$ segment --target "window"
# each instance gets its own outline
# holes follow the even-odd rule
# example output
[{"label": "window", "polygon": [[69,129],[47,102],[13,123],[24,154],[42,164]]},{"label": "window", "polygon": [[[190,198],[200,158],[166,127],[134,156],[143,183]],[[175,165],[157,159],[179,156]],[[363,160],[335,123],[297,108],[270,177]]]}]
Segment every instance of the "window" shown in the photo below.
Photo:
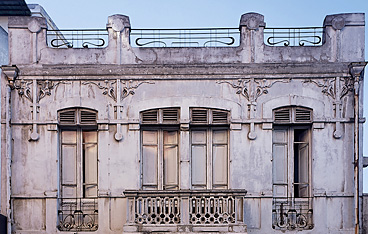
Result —
[{"label": "window", "polygon": [[58,212],[59,216],[59,230],[64,231],[93,231],[97,230],[97,217],[98,211],[97,207],[98,181],[98,160],[97,127],[96,123],[97,113],[94,111],[86,109],[75,108],[58,111],[58,117],[60,132],[60,181],[59,204],[59,208]]},{"label": "window", "polygon": [[191,125],[190,130],[191,134],[191,173],[192,189],[203,189],[228,188],[228,150],[229,152],[228,143],[228,111],[210,109],[196,108],[191,108]]},{"label": "window", "polygon": [[273,156],[272,160],[273,170],[273,197],[272,225],[274,229],[284,230],[305,229],[311,229],[314,227],[313,222],[313,212],[311,196],[311,147],[310,143],[311,135],[311,131],[312,111],[306,108],[296,107],[289,107],[274,110],[274,125],[272,138],[273,144]]},{"label": "window", "polygon": [[310,125],[312,118],[312,113],[310,109],[298,107],[289,107],[287,108],[279,108],[274,111],[274,118],[275,126],[273,132],[273,188],[274,196],[279,197],[310,197],[310,159]]},{"label": "window", "polygon": [[148,110],[141,113],[141,117],[142,129],[141,133],[142,159],[142,188],[148,190],[150,189],[157,190],[179,189],[179,133],[178,129],[179,113],[179,108],[166,108],[164,109],[160,109]]},{"label": "window", "polygon": [[274,196],[279,197],[287,197],[289,196],[298,198],[301,197],[309,197],[310,193],[310,153],[309,126],[278,126],[274,128],[273,135],[273,184]]}]

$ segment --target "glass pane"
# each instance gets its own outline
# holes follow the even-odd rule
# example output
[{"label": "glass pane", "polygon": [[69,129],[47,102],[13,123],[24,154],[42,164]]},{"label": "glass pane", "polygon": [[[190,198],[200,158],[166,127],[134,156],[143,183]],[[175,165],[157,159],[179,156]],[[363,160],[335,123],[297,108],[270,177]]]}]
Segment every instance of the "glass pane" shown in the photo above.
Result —
[{"label": "glass pane", "polygon": [[157,185],[157,146],[143,146],[143,185]]},{"label": "glass pane", "polygon": [[299,179],[299,196],[302,197],[308,197],[308,193],[309,189],[308,187],[309,183],[309,168],[308,149],[308,144],[303,144],[299,146]]},{"label": "glass pane", "polygon": [[76,143],[76,131],[62,131],[62,143]]},{"label": "glass pane", "polygon": [[227,154],[227,145],[223,145],[219,146],[213,146],[213,184],[216,185],[226,185],[227,183],[227,166],[228,168],[227,161],[228,163]]},{"label": "glass pane", "polygon": [[176,146],[165,146],[164,149],[164,185],[178,185],[178,147]]},{"label": "glass pane", "polygon": [[206,164],[207,166],[206,160],[207,162],[206,155],[207,153],[206,146],[196,145],[192,145],[192,158],[191,162],[192,172],[192,184],[195,185],[206,185],[206,176],[207,170]]},{"label": "glass pane", "polygon": [[164,140],[164,144],[177,144],[178,140],[177,142],[177,135],[178,137],[177,131],[164,131],[163,134]]},{"label": "glass pane", "polygon": [[144,146],[146,144],[157,144],[157,138],[158,140],[157,136],[158,132],[156,131],[143,131],[143,142]]},{"label": "glass pane", "polygon": [[62,163],[61,167],[62,175],[62,184],[76,184],[76,146],[74,145],[63,145],[62,148]]},{"label": "glass pane", "polygon": [[213,131],[213,143],[216,144],[227,144],[227,130],[217,130]]},{"label": "glass pane", "polygon": [[192,144],[206,144],[206,131],[192,131]]},{"label": "glass pane", "polygon": [[97,132],[95,131],[89,131],[87,132],[88,131],[82,133],[83,135],[83,143],[97,143]]},{"label": "glass pane", "polygon": [[84,182],[83,180],[84,185],[83,190],[84,188],[84,196],[87,197],[96,197],[97,195],[98,172],[97,157],[97,145],[95,144],[84,144],[83,146],[84,172]]}]

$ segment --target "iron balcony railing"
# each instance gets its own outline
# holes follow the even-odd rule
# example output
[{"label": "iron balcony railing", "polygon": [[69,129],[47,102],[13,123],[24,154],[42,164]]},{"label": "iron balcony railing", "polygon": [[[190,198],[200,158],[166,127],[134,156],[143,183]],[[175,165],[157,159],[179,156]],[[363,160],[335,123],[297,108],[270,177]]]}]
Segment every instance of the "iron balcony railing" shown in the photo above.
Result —
[{"label": "iron balcony railing", "polygon": [[324,29],[323,27],[301,27],[297,28],[264,28],[264,34],[265,44],[271,46],[318,46],[322,45],[322,41]]},{"label": "iron balcony railing", "polygon": [[243,190],[207,190],[199,191],[187,190],[143,191],[125,191],[125,194],[128,199],[128,214],[126,226],[137,226],[144,225],[148,229],[150,225],[154,229],[159,224],[164,226],[183,225],[195,227],[216,226],[219,228],[231,225],[243,225],[243,198],[247,192]]},{"label": "iron balcony railing", "polygon": [[312,198],[278,198],[273,198],[272,219],[272,226],[274,229],[285,230],[296,230],[313,229],[314,225],[313,218],[313,213]]},{"label": "iron balcony railing", "polygon": [[132,46],[141,47],[211,47],[234,46],[239,46],[240,42],[240,33],[239,28],[193,28],[191,29],[132,29],[130,35]]},{"label": "iron balcony railing", "polygon": [[59,219],[58,229],[61,231],[79,232],[84,231],[96,231],[98,228],[98,207],[97,198],[58,198],[58,221]]},{"label": "iron balcony railing", "polygon": [[64,29],[62,30],[47,30],[47,42],[50,47],[59,48],[93,48],[106,47],[108,40],[108,33],[106,29],[78,29],[80,30],[72,29]]}]

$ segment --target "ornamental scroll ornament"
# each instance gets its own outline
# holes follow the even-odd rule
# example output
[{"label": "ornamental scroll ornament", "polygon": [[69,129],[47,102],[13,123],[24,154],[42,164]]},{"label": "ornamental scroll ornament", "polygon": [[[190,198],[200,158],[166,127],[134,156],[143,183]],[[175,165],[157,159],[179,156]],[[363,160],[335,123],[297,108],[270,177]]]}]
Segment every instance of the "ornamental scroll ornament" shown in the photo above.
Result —
[{"label": "ornamental scroll ornament", "polygon": [[348,77],[337,77],[335,78],[326,78],[322,81],[317,79],[308,79],[303,81],[304,84],[308,83],[312,83],[323,89],[322,90],[322,93],[329,97],[333,99],[333,103],[335,107],[336,128],[334,132],[334,138],[338,139],[342,137],[341,121],[342,117],[342,99],[350,92],[354,91],[354,82],[352,78]]},{"label": "ornamental scroll ornament", "polygon": [[37,83],[39,88],[38,98],[38,102],[42,99],[47,96],[51,96],[52,92],[52,90],[57,88],[60,84],[66,84],[66,82],[62,81],[55,82],[47,80],[43,81],[38,81]]},{"label": "ornamental scroll ornament", "polygon": [[248,138],[252,140],[256,139],[256,135],[254,125],[254,121],[257,103],[257,99],[264,94],[268,94],[268,89],[272,87],[274,84],[279,82],[284,83],[289,83],[291,79],[256,79],[252,78],[250,79],[238,79],[237,82],[221,81],[217,81],[217,83],[227,83],[236,90],[236,94],[240,94],[246,98],[250,103],[248,104],[249,108],[249,117],[251,120],[250,126],[250,130],[248,134]]},{"label": "ornamental scroll ornament", "polygon": [[18,95],[19,93],[20,97],[24,97],[23,96],[31,102],[33,102],[32,86],[32,81],[19,80],[15,80],[14,85],[14,87],[17,91],[18,89]]},{"label": "ornamental scroll ornament", "polygon": [[[118,80],[105,80],[104,83],[90,81],[81,83],[84,85],[94,85],[103,90],[102,94],[108,96],[113,99],[116,103],[115,109],[116,111],[116,118],[118,121],[121,120],[122,106],[121,102],[130,95],[134,95],[137,88],[141,85],[145,83],[150,84],[154,84],[154,82],[146,81],[137,81],[129,80],[129,81],[117,79]],[[115,140],[119,141],[123,139],[123,136],[121,128],[121,123],[117,123],[117,127],[115,135]]]},{"label": "ornamental scroll ornament", "polygon": [[105,79],[104,84],[100,82],[96,82],[90,81],[81,83],[84,85],[87,85],[92,84],[98,87],[98,88],[103,90],[102,94],[105,95],[109,96],[111,98],[115,101],[116,101],[116,80],[106,80]]}]

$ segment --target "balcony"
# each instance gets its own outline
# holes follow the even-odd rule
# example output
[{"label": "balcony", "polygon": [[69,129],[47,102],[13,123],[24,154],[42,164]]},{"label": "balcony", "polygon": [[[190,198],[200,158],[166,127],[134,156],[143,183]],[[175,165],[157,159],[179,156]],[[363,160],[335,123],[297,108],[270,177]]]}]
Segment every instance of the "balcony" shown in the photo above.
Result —
[{"label": "balcony", "polygon": [[59,205],[58,212],[58,221],[59,219],[58,229],[61,231],[69,231],[73,232],[88,231],[96,231],[98,228],[98,207],[97,198],[61,198],[57,200]]},{"label": "balcony", "polygon": [[304,230],[313,229],[314,225],[313,218],[313,213],[312,202],[311,198],[274,198],[273,200],[272,221],[272,225],[273,229],[284,230]]},{"label": "balcony", "polygon": [[243,198],[247,192],[243,190],[205,190],[201,191],[182,190],[178,191],[126,191],[125,194],[128,199],[128,211],[127,222],[124,227],[124,232],[204,232],[229,232],[246,233],[246,226],[243,221]]}]

